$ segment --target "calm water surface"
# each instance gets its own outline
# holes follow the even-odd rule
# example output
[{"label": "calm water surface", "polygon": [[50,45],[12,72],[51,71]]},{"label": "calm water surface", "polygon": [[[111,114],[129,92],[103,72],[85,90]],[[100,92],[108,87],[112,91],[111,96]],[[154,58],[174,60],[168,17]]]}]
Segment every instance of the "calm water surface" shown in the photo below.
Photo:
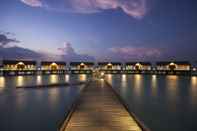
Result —
[{"label": "calm water surface", "polygon": [[145,123],[145,125],[153,131],[197,131],[197,77],[181,76],[167,76],[145,75],[107,75],[106,78],[107,81],[112,84],[116,91],[118,91],[122,97],[129,106],[130,111],[134,112],[137,115],[139,119]]},{"label": "calm water surface", "polygon": [[10,131],[14,130],[19,131],[56,131],[60,125],[60,124],[64,119],[67,112],[72,103],[76,98],[83,87],[83,85],[70,87],[60,88],[46,88],[24,89],[17,89],[16,86],[33,85],[38,84],[42,84],[62,82],[67,82],[86,81],[89,77],[85,75],[75,75],[71,76],[67,75],[47,75],[45,76],[27,76],[5,77],[0,77],[0,131]]}]

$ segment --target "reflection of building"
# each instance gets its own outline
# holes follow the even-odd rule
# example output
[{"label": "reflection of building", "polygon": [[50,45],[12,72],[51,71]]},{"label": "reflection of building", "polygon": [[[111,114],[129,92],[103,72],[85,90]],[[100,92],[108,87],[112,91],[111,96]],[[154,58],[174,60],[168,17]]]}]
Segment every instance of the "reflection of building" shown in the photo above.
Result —
[{"label": "reflection of building", "polygon": [[66,63],[64,62],[54,62],[46,61],[42,61],[41,64],[41,69],[44,74],[61,74],[65,73],[66,69]]},{"label": "reflection of building", "polygon": [[34,74],[36,71],[36,61],[19,60],[4,60],[2,61],[3,67],[3,73],[6,75],[21,75]]},{"label": "reflection of building", "polygon": [[71,61],[70,66],[71,73],[76,74],[91,74],[94,68],[94,63],[92,62],[72,62]]},{"label": "reflection of building", "polygon": [[157,72],[162,74],[163,72],[163,74],[167,73],[168,74],[173,72],[175,74],[184,73],[182,74],[189,73],[190,73],[191,68],[191,64],[190,63],[186,61],[182,61],[170,62],[165,61],[163,62],[157,62],[156,64]]},{"label": "reflection of building", "polygon": [[98,65],[98,69],[103,72],[105,73],[112,74],[121,73],[122,69],[122,63],[118,62],[99,62]]},{"label": "reflection of building", "polygon": [[125,69],[126,73],[150,73],[151,69],[151,63],[149,62],[126,62],[125,65]]}]

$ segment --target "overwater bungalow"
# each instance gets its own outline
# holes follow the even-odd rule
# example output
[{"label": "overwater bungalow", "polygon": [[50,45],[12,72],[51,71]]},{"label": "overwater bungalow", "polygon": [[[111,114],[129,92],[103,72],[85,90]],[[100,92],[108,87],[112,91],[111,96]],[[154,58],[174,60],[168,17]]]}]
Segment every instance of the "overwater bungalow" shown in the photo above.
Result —
[{"label": "overwater bungalow", "polygon": [[125,65],[125,70],[124,68],[125,73],[131,74],[134,73],[151,73],[151,70],[152,66],[150,62],[126,62]]},{"label": "overwater bungalow", "polygon": [[94,63],[92,62],[71,62],[70,65],[70,70],[72,74],[91,74],[94,68]]},{"label": "overwater bungalow", "polygon": [[163,62],[157,62],[156,65],[157,73],[160,74],[190,74],[191,72],[191,66],[190,62],[186,61],[174,61],[170,62],[166,61],[161,61]]},{"label": "overwater bungalow", "polygon": [[42,61],[41,64],[41,70],[43,74],[62,74],[67,73],[66,62],[61,62],[57,61],[53,62],[55,61]]},{"label": "overwater bungalow", "polygon": [[2,67],[3,71],[3,74],[6,75],[31,75],[36,73],[36,61],[22,60],[3,60],[2,63],[3,69]]},{"label": "overwater bungalow", "polygon": [[98,70],[101,72],[103,72],[107,74],[118,74],[122,72],[122,66],[123,68],[122,63],[118,62],[98,62]]}]

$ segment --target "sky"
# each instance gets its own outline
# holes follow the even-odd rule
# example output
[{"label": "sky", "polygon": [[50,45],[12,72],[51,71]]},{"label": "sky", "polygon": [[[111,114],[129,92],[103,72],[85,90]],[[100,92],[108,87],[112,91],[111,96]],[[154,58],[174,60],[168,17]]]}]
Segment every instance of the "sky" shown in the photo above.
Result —
[{"label": "sky", "polygon": [[67,55],[67,57],[74,54],[81,57],[86,56],[94,57],[97,60],[110,60],[117,61],[121,60],[128,61],[134,61],[138,60],[145,61],[170,60],[197,60],[197,0],[0,0],[0,40],[1,48],[9,48],[12,46],[16,46],[29,49],[41,53],[39,52],[56,56],[59,55]]}]

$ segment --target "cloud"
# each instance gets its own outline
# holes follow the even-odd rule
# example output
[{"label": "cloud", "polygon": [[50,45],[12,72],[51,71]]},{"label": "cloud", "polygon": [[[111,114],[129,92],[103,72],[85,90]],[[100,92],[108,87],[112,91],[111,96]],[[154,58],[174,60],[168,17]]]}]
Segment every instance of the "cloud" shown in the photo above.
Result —
[{"label": "cloud", "polygon": [[4,47],[9,45],[7,44],[13,43],[17,43],[21,42],[13,38],[8,38],[6,34],[11,34],[8,32],[4,34],[0,34],[0,47]]},{"label": "cloud", "polygon": [[109,49],[113,56],[114,55],[116,58],[117,56],[126,60],[129,59],[139,59],[154,58],[160,57],[162,53],[162,50],[160,49],[154,48],[138,47],[127,46],[125,47],[114,47]]},{"label": "cloud", "polygon": [[35,7],[42,7],[42,1],[40,0],[22,0],[20,1],[30,6]]},{"label": "cloud", "polygon": [[101,12],[105,10],[115,10],[120,9],[126,14],[135,18],[141,18],[146,14],[147,10],[147,0],[19,0],[22,2],[30,6],[35,7],[42,7],[46,9],[59,11],[70,12],[88,14],[92,13],[96,13]]},{"label": "cloud", "polygon": [[76,54],[74,49],[70,43],[69,42],[65,42],[64,45],[64,47],[62,48],[58,48],[58,50],[60,50],[63,54],[64,55],[75,55]]},{"label": "cloud", "polygon": [[72,46],[71,43],[67,42],[66,43],[65,41],[64,46],[63,48],[59,48],[57,49],[61,51],[61,58],[62,60],[71,61],[95,61],[95,58],[92,56],[90,56],[86,54],[82,54],[76,53],[76,52]]}]

